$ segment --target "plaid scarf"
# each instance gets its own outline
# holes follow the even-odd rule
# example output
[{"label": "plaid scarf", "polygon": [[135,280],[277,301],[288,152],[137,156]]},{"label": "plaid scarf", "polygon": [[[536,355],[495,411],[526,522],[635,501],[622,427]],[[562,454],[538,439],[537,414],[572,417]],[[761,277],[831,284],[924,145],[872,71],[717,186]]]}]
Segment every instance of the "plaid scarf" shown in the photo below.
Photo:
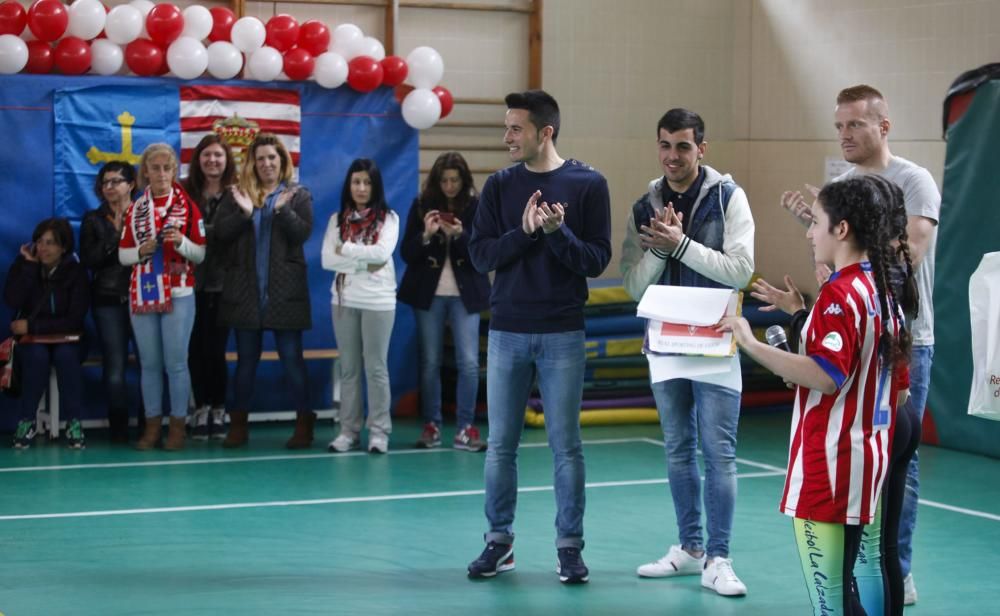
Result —
[{"label": "plaid scarf", "polygon": [[[352,242],[370,245],[376,243],[387,214],[387,209],[382,208],[377,211],[371,207],[359,210],[354,208],[346,217],[346,222],[339,227],[340,239],[344,242]],[[346,273],[337,273],[335,280],[335,287],[337,291],[338,304],[342,304],[342,291]]]},{"label": "plaid scarf", "polygon": [[[130,303],[134,314],[171,312],[172,308],[171,301],[172,274],[187,270],[186,260],[178,253],[172,242],[165,242],[151,255],[133,267],[130,279]],[[187,228],[190,209],[190,200],[179,184],[174,183],[161,214],[157,212],[151,192],[148,187],[130,210],[128,222],[138,247],[153,237],[159,241],[164,227],[168,225],[183,231]]]}]

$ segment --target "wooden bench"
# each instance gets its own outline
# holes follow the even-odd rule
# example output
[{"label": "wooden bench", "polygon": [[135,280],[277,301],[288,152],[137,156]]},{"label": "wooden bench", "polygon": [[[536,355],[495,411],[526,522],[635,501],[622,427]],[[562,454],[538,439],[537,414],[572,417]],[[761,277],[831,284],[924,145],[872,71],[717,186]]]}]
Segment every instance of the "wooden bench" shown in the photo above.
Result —
[{"label": "wooden bench", "polygon": [[[40,401],[36,414],[36,425],[39,433],[48,433],[50,439],[54,440],[58,438],[62,424],[59,414],[59,393],[55,368],[51,367],[47,391]],[[306,349],[303,353],[304,360],[332,360],[332,408],[316,412],[318,417],[323,418],[330,417],[335,419],[340,400],[339,353],[338,349]],[[276,411],[263,413],[252,413],[251,417],[256,421],[281,420],[294,418],[294,411]],[[279,361],[277,351],[264,351],[261,355],[260,361],[270,362]],[[82,367],[101,367],[101,357],[89,357],[83,362]],[[226,352],[227,363],[235,363],[238,355],[234,352]],[[128,363],[135,365],[137,361],[135,355],[129,355]],[[102,426],[107,420],[99,420]]]}]

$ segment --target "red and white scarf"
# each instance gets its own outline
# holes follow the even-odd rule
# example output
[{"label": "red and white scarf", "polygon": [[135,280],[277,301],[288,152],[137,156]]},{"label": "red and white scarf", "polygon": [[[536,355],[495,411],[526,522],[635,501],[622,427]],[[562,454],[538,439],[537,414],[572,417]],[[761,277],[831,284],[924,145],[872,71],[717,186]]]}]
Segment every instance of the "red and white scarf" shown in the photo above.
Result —
[{"label": "red and white scarf", "polygon": [[[134,314],[171,312],[172,308],[171,301],[171,288],[176,274],[188,273],[189,263],[177,251],[172,242],[163,242],[161,247],[149,258],[133,266],[130,281],[130,303]],[[149,240],[158,236],[167,224],[182,231],[187,230],[190,214],[190,200],[179,184],[175,182],[163,208],[156,208],[150,189],[146,189],[140,198],[133,204],[126,222],[137,247]]]}]

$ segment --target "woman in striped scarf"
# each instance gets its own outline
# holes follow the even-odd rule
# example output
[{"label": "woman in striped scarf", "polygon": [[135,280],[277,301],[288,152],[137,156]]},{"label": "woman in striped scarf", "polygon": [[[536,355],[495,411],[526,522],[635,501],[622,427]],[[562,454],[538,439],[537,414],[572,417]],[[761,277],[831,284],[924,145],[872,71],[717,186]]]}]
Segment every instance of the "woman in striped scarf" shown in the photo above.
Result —
[{"label": "woman in striped scarf", "polygon": [[138,450],[152,449],[159,440],[162,425],[163,373],[167,373],[170,404],[169,432],[163,449],[174,450],[183,448],[191,385],[188,364],[188,346],[195,315],[194,286],[194,265],[201,262],[205,255],[205,230],[199,209],[177,181],[178,163],[174,150],[167,144],[157,143],[148,146],[142,155],[139,166],[139,182],[143,192],[127,211],[119,248],[119,259],[122,265],[132,266],[129,293],[132,324],[139,352],[142,378],[141,385],[147,421],[143,435],[135,445]]}]

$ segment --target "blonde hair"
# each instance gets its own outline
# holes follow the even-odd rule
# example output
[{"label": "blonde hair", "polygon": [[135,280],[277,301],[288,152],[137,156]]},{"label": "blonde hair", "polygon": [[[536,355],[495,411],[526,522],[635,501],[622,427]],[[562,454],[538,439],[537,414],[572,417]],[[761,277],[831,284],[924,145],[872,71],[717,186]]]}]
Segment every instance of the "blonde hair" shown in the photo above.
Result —
[{"label": "blonde hair", "polygon": [[248,148],[239,176],[239,189],[249,197],[256,208],[261,208],[267,195],[261,185],[255,169],[256,155],[256,149],[263,146],[271,146],[275,148],[281,160],[281,168],[279,176],[279,182],[289,182],[293,176],[293,165],[291,157],[284,145],[273,133],[259,133]]},{"label": "blonde hair", "polygon": [[153,143],[146,147],[141,156],[138,167],[138,181],[137,185],[140,190],[144,190],[149,184],[149,180],[146,171],[146,163],[151,158],[163,154],[168,156],[174,168],[174,174],[173,181],[176,181],[179,173],[179,165],[177,155],[174,149],[169,144],[163,143]]}]

